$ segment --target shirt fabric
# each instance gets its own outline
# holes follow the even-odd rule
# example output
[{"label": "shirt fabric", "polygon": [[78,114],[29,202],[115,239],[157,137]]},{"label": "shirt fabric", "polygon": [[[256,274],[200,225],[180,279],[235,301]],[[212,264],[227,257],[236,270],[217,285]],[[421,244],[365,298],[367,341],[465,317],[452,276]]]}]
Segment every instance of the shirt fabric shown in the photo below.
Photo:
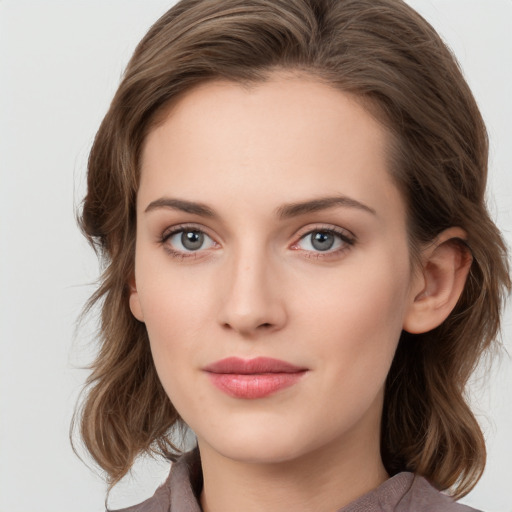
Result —
[{"label": "shirt fabric", "polygon": [[[480,512],[470,507],[455,503],[451,498],[435,489],[423,478],[408,472],[402,472],[392,477],[375,489],[342,508],[336,512]],[[199,453],[197,449],[183,455],[173,464],[168,478],[157,490],[153,496],[142,503],[114,512],[202,512],[199,499],[203,483]]]}]

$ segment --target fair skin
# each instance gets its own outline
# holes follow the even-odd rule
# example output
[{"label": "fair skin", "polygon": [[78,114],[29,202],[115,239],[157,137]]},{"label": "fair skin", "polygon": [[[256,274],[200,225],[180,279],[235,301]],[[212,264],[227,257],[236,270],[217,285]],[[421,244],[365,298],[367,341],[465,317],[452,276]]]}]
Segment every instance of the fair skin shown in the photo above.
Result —
[{"label": "fair skin", "polygon": [[[385,129],[351,97],[305,76],[274,74],[269,80],[248,88],[225,81],[208,82],[187,92],[148,135],[144,146],[137,203],[136,261],[130,304],[134,316],[146,324],[157,372],[172,403],[197,436],[205,481],[201,502],[205,512],[303,510],[336,511],[389,478],[380,457],[379,435],[385,381],[402,329],[422,333],[440,324],[453,308],[462,289],[470,261],[450,239],[465,234],[453,227],[424,249],[422,269],[411,269],[404,202],[390,175],[386,155],[389,139]],[[207,367],[230,356],[248,361],[260,356],[277,359],[301,369],[291,384],[258,396],[268,383],[268,376],[235,377],[235,387],[227,390],[215,384]]]}]

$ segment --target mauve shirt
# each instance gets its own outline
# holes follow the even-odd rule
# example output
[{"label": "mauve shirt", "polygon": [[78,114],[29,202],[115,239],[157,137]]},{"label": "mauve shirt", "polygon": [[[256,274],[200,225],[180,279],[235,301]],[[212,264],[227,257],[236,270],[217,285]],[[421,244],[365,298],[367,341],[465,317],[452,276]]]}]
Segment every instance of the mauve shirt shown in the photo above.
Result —
[{"label": "mauve shirt", "polygon": [[[375,489],[335,512],[479,512],[472,508],[456,503],[449,497],[441,493],[433,487],[423,478],[408,472],[402,472],[392,477]],[[157,490],[153,496],[142,503],[115,512],[202,512],[198,499],[202,486],[202,476],[199,455],[197,449],[183,455],[173,464],[168,478]]]}]

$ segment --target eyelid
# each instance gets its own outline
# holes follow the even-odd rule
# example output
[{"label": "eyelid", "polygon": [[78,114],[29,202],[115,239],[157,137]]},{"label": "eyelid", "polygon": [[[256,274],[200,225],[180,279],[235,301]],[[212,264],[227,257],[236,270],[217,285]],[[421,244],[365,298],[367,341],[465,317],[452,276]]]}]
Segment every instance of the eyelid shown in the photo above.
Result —
[{"label": "eyelid", "polygon": [[[305,226],[298,230],[294,238],[294,242],[288,246],[290,249],[313,255],[319,258],[327,258],[344,252],[356,243],[357,239],[356,235],[349,230],[336,225],[322,223],[320,224],[310,224]],[[219,248],[221,244],[217,240],[218,237],[210,233],[209,229],[203,225],[191,222],[192,223],[182,223],[167,227],[159,237],[158,242],[174,257],[182,259],[190,258],[205,257],[210,250]],[[184,251],[171,247],[168,241],[173,235],[184,231],[196,231],[202,233],[213,241],[214,246],[194,251]],[[322,232],[331,233],[337,236],[343,242],[343,246],[334,250],[319,251],[303,249],[297,246],[303,239],[315,232]]]},{"label": "eyelid", "polygon": [[167,239],[174,234],[178,233],[178,232],[187,230],[192,231],[197,231],[203,233],[213,239],[216,238],[211,234],[209,229],[202,225],[191,222],[192,223],[182,223],[170,226],[165,229],[162,233],[160,237],[162,240]]},{"label": "eyelid", "polygon": [[[305,256],[319,259],[339,256],[346,251],[356,243],[357,237],[350,231],[339,226],[327,224],[318,224],[316,225],[308,225],[300,229],[297,234],[294,242],[291,244],[290,249],[303,252]],[[339,238],[342,242],[342,246],[333,250],[319,251],[321,250],[310,250],[299,247],[300,242],[315,232],[320,232],[331,233]]]},{"label": "eyelid", "polygon": [[[217,241],[215,236],[211,235],[208,229],[199,224],[193,223],[182,223],[166,228],[160,236],[158,241],[170,255],[172,257],[183,260],[184,259],[193,259],[207,256],[207,253],[212,249],[216,249],[221,246]],[[193,231],[201,233],[210,239],[213,243],[213,247],[195,250],[181,250],[174,247],[168,241],[175,235],[181,232],[185,232],[187,231]]]},{"label": "eyelid", "polygon": [[297,232],[296,239],[297,241],[303,238],[307,235],[313,232],[322,232],[322,231],[334,233],[349,243],[353,243],[357,241],[356,235],[349,230],[336,225],[328,224],[320,223],[322,224],[310,224],[302,228]]}]

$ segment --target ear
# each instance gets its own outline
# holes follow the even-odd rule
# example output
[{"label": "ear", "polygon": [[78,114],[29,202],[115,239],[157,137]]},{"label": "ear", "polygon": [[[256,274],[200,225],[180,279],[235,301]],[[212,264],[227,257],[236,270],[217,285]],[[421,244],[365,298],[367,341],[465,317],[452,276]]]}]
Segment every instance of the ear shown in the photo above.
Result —
[{"label": "ear", "polygon": [[140,321],[144,323],[144,316],[142,310],[135,280],[135,275],[129,281],[130,291],[129,302],[129,306],[132,313],[135,318]]},{"label": "ear", "polygon": [[422,257],[422,268],[418,271],[411,290],[411,301],[404,319],[403,329],[410,333],[417,334],[427,332],[437,327],[447,318],[454,308],[464,288],[472,261],[472,257],[470,252],[463,242],[467,237],[465,231],[460,228],[454,227],[443,231],[431,245],[424,249]]}]

